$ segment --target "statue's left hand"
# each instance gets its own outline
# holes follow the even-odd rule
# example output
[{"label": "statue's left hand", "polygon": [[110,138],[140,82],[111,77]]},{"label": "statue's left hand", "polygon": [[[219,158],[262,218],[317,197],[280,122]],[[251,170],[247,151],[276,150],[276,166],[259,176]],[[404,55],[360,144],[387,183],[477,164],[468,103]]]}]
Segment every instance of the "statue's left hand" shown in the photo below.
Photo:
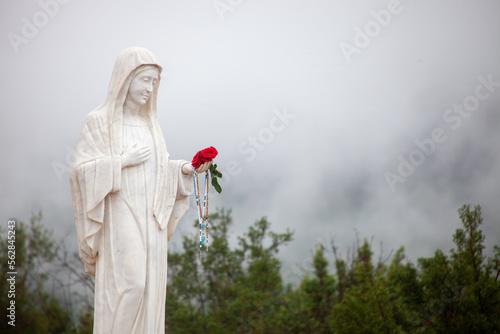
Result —
[{"label": "statue's left hand", "polygon": [[[203,163],[200,167],[199,167],[195,170],[199,173],[202,173],[208,170],[210,167],[212,163],[212,161],[211,161]],[[183,164],[182,170],[183,174],[187,175],[191,174],[194,170],[194,167],[190,164],[185,164],[184,166]]]}]

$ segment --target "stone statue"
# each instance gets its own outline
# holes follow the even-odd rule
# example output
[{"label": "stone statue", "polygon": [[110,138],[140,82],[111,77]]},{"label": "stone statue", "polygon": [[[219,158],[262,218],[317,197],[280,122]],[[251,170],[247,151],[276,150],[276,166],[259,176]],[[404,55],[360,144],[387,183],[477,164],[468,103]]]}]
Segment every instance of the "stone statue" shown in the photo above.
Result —
[{"label": "stone statue", "polygon": [[[103,104],[86,116],[72,161],[70,177],[80,256],[85,266],[85,271],[95,279],[95,298],[94,333],[111,334],[145,333],[165,333],[165,308],[167,277],[167,245],[175,230],[177,224],[189,207],[189,197],[193,191],[192,173],[194,168],[188,161],[170,159],[157,118],[157,93],[162,69],[154,55],[146,49],[134,47],[122,51],[117,58],[106,98]],[[206,162],[196,170],[204,173],[210,166],[211,162]]]}]

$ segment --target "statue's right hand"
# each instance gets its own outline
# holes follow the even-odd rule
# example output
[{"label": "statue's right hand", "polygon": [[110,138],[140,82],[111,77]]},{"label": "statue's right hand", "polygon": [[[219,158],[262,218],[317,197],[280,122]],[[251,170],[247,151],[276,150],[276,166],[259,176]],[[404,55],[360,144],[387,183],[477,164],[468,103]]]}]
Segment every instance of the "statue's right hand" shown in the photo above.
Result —
[{"label": "statue's right hand", "polygon": [[143,145],[139,146],[138,144],[134,144],[127,147],[124,151],[121,157],[122,164],[122,168],[133,166],[137,165],[144,162],[150,158],[151,154],[151,149],[148,145]]}]

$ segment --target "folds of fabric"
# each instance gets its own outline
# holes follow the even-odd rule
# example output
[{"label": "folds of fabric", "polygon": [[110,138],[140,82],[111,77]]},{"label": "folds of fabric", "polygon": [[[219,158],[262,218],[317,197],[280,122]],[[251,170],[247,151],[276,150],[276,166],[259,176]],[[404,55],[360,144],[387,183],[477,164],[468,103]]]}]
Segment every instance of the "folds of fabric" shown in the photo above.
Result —
[{"label": "folds of fabric", "polygon": [[[168,243],[180,219],[188,209],[189,197],[193,193],[191,175],[182,175],[181,168],[187,161],[170,161],[161,130],[157,122],[156,107],[157,87],[142,111],[150,118],[145,126],[134,127],[123,123],[122,110],[128,88],[137,68],[143,65],[154,65],[161,71],[155,57],[147,50],[140,48],[128,48],[118,56],[106,100],[101,106],[87,115],[74,153],[70,171],[70,177],[80,256],[85,265],[85,271],[95,279],[95,300],[94,333],[164,333],[165,304],[167,277],[167,249]],[[122,168],[121,157],[124,147],[136,143],[150,146],[154,152],[148,160],[136,166]]]}]

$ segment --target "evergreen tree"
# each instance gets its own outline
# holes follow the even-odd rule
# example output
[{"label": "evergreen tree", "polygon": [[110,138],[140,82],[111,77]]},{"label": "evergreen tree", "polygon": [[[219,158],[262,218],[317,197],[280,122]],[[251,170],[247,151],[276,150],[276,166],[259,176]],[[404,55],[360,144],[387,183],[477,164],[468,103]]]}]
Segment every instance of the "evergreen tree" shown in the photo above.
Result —
[{"label": "evergreen tree", "polygon": [[395,321],[394,310],[383,269],[375,272],[372,262],[372,253],[371,248],[366,238],[363,244],[358,250],[357,258],[354,268],[354,284],[345,290],[342,300],[333,309],[331,315],[331,325],[335,333],[393,333],[398,332],[399,328]]},{"label": "evergreen tree", "polygon": [[307,315],[309,319],[309,333],[331,333],[329,319],[335,300],[335,281],[333,276],[328,271],[328,262],[324,255],[324,247],[321,243],[318,247],[314,256],[313,262],[314,268],[314,276],[310,278],[306,276],[303,281],[300,288],[304,291],[305,297],[305,302],[308,310]]},{"label": "evergreen tree", "polygon": [[387,275],[388,285],[392,302],[394,307],[394,317],[396,322],[401,328],[403,332],[412,333],[417,332],[423,323],[420,320],[420,310],[422,310],[424,301],[423,296],[423,288],[421,283],[418,278],[418,271],[411,262],[403,263],[406,257],[404,253],[404,247],[400,247],[396,252],[390,265],[387,270]]},{"label": "evergreen tree", "polygon": [[482,223],[481,208],[477,205],[472,211],[469,205],[465,205],[458,210],[463,228],[457,229],[453,237],[456,248],[452,249],[449,258],[438,249],[433,258],[425,259],[419,259],[421,270],[421,279],[425,293],[424,295],[425,303],[422,315],[425,332],[434,333],[500,333],[500,284],[498,280],[498,273],[499,267],[497,259],[499,258],[498,246],[494,247],[495,252],[494,257],[487,260],[483,253],[484,247],[484,235],[480,228]]},{"label": "evergreen tree", "polygon": [[[335,273],[330,273],[324,245],[318,245],[312,260],[311,272],[305,273],[299,286],[284,285],[280,272],[281,263],[276,256],[281,247],[292,240],[292,232],[278,233],[271,231],[271,224],[264,218],[258,220],[239,238],[236,247],[229,244],[229,229],[232,223],[231,212],[222,209],[211,215],[210,251],[203,251],[203,261],[199,261],[199,245],[196,236],[185,236],[179,252],[169,252],[169,272],[166,311],[166,325],[169,333],[360,333],[483,333],[500,333],[500,245],[494,246],[492,256],[486,257],[480,207],[466,205],[458,210],[463,227],[456,230],[453,236],[455,247],[447,254],[438,249],[432,257],[418,259],[416,266],[407,260],[402,247],[396,251],[388,265],[381,260],[374,266],[371,245],[367,240],[353,249],[353,256],[340,257],[333,246]],[[90,289],[93,285],[80,276],[77,267],[83,274],[83,265],[74,266],[58,243],[54,241],[50,231],[40,224],[41,216],[37,215],[27,224],[20,222],[16,229],[16,328],[8,326],[6,322],[0,322],[0,332],[29,333],[92,333],[93,309],[89,304],[79,310],[77,321],[73,325],[71,305],[66,303],[57,289],[50,290],[48,282],[54,279],[55,268],[61,269],[58,275],[67,275],[69,281],[77,280]],[[7,297],[8,248],[9,244],[6,231],[0,228],[0,302],[5,310],[9,301]],[[58,283],[54,287],[64,286]]]},{"label": "evergreen tree", "polygon": [[[65,309],[56,295],[48,292],[46,284],[53,268],[50,265],[56,256],[57,248],[52,237],[52,232],[41,225],[42,214],[40,213],[31,217],[29,225],[16,220],[15,233],[15,243],[9,243],[7,235],[14,235],[4,229],[0,228],[0,304],[2,310],[6,310],[11,300],[15,300],[15,327],[9,325],[6,317],[0,323],[0,332],[5,333],[74,333],[75,329],[71,321],[69,310]],[[15,298],[9,299],[8,294],[10,287],[7,277],[7,272],[14,271],[8,266],[9,244],[15,253],[15,294]]]},{"label": "evergreen tree", "polygon": [[[200,265],[198,257],[198,243],[195,237],[185,236],[183,243],[183,251],[169,253],[169,268],[170,274],[168,290],[166,317],[167,327],[171,333],[195,333],[202,330],[211,333],[259,332],[264,333],[271,330],[275,324],[270,319],[277,308],[271,301],[280,298],[282,291],[282,284],[279,272],[281,264],[275,256],[281,246],[292,239],[292,231],[281,234],[270,231],[270,223],[264,218],[257,221],[243,237],[239,237],[239,247],[231,249],[229,245],[228,231],[232,222],[230,211],[220,210],[210,216],[211,226],[210,233],[211,243],[209,252],[203,251],[203,259]],[[266,247],[266,241],[271,244]]]}]

